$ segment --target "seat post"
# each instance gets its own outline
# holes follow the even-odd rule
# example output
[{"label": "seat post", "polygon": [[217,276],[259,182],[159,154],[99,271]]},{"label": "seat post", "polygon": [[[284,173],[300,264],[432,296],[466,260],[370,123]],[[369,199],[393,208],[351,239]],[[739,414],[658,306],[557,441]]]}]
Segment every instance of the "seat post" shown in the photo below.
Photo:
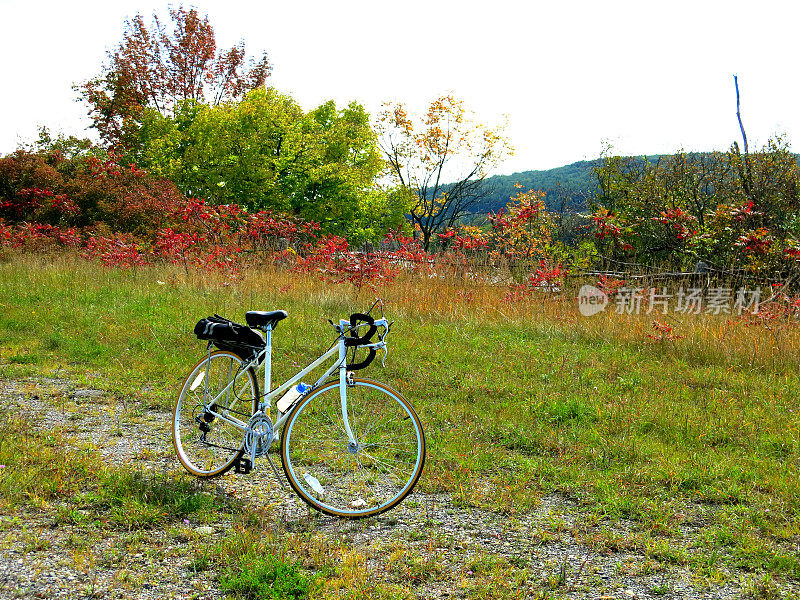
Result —
[{"label": "seat post", "polygon": [[[265,399],[271,388],[271,370],[272,348],[272,330],[273,326],[270,322],[264,329],[265,333],[265,340],[266,344],[265,348],[266,352],[264,362],[264,383],[263,396]],[[269,406],[266,407],[269,414]]]}]

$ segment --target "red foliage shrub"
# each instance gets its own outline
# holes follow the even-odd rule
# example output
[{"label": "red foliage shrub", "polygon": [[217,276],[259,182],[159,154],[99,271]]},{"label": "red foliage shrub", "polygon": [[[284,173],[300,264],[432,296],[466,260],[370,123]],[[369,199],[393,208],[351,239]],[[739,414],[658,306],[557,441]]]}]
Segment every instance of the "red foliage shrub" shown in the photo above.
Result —
[{"label": "red foliage shrub", "polygon": [[189,262],[193,262],[197,256],[199,247],[206,241],[196,233],[182,233],[176,232],[170,228],[165,229],[157,232],[155,248],[158,255],[169,262],[176,264],[188,265]]},{"label": "red foliage shrub", "polygon": [[0,158],[0,202],[11,202],[22,188],[35,188],[51,190],[61,190],[64,179],[61,173],[55,168],[59,163],[58,158],[50,155],[19,150],[13,153]]},{"label": "red foliage shrub", "polygon": [[24,223],[17,225],[7,224],[0,218],[0,245],[29,252],[48,252],[63,249],[76,249],[82,246],[82,238],[75,228],[62,228],[48,224],[32,223]]},{"label": "red foliage shrub", "polygon": [[374,291],[380,282],[391,283],[397,276],[401,268],[393,259],[391,253],[350,251],[347,240],[338,236],[326,236],[319,239],[317,245],[309,249],[307,256],[298,259],[297,270],[315,274],[324,280],[336,283],[350,283],[358,293],[364,286]]},{"label": "red foliage shrub", "polygon": [[230,243],[221,245],[212,243],[208,239],[197,233],[183,233],[167,228],[157,233],[153,256],[174,264],[182,264],[187,270],[190,266],[201,269],[217,268],[237,271],[241,249]]},{"label": "red foliage shrub", "polygon": [[760,215],[761,213],[753,210],[754,203],[751,199],[745,205],[738,207],[731,208],[729,214],[735,221],[744,221],[747,217]]},{"label": "red foliage shrub", "polygon": [[243,227],[246,221],[246,216],[243,210],[237,205],[212,205],[201,199],[191,198],[179,204],[176,208],[175,214],[193,231],[199,232],[206,238],[219,242],[227,236]]},{"label": "red foliage shrub", "polygon": [[523,283],[510,286],[510,290],[506,294],[502,300],[509,302],[517,301],[525,298],[531,295],[535,290],[550,292],[559,290],[563,285],[563,280],[566,272],[561,264],[554,266],[550,265],[543,259],[535,272],[528,275],[527,280]]},{"label": "red foliage shrub", "polygon": [[54,225],[66,223],[84,228],[98,222],[104,223],[114,231],[145,236],[173,223],[178,207],[186,201],[172,183],[166,180],[158,180],[133,165],[120,166],[113,155],[105,159],[89,154],[66,158],[59,152],[32,152],[21,150],[0,159],[0,216],[13,223],[32,221]]},{"label": "red foliage shrub", "polygon": [[768,228],[762,227],[741,236],[740,236],[734,246],[742,248],[745,253],[756,255],[762,255],[767,253],[772,246],[774,239],[769,233]]},{"label": "red foliage shrub", "polygon": [[530,289],[543,289],[551,291],[560,288],[563,284],[563,280],[565,272],[561,264],[554,267],[547,264],[543,259],[536,271],[529,276],[527,284]]},{"label": "red foliage shrub", "polygon": [[674,332],[674,327],[667,323],[663,323],[655,319],[652,323],[655,333],[646,335],[648,338],[654,341],[675,341],[679,339],[683,339],[685,335],[679,335]]},{"label": "red foliage shrub", "polygon": [[681,241],[687,240],[696,235],[697,231],[695,228],[697,224],[697,218],[678,208],[671,208],[660,213],[659,217],[653,217],[652,220],[669,227],[676,240]]},{"label": "red foliage shrub", "polygon": [[[85,257],[99,260],[107,265],[132,266],[160,260],[201,268],[234,268],[239,261],[242,250],[271,251],[285,250],[289,243],[313,245],[320,224],[274,213],[262,212],[250,215],[237,204],[214,206],[201,199],[186,199],[170,181],[156,179],[134,165],[121,166],[114,156],[95,149],[95,154],[76,155],[68,159],[58,152],[37,152],[20,151],[0,159],[0,244],[26,250],[40,250],[46,245],[76,247],[82,243],[78,228],[86,229]],[[76,226],[70,229],[51,228],[69,223]],[[283,251],[278,259],[286,260],[287,254]]]},{"label": "red foliage shrub", "polygon": [[612,238],[618,238],[621,234],[621,229],[615,222],[615,216],[613,212],[608,211],[604,208],[600,208],[590,217],[595,227],[595,237],[599,239]]},{"label": "red foliage shrub", "polygon": [[448,248],[453,251],[474,251],[488,248],[488,240],[476,233],[464,232],[460,232],[455,229],[448,229],[446,232],[438,235],[439,240],[445,248]]},{"label": "red foliage shrub", "polygon": [[66,194],[54,194],[51,190],[36,188],[23,188],[9,199],[0,200],[0,215],[16,222],[25,221],[33,221],[41,223],[56,223],[69,221],[78,215],[79,209],[75,202],[68,198]]},{"label": "red foliage shrub", "polygon": [[94,157],[89,157],[65,187],[70,195],[81,207],[85,215],[83,222],[87,226],[95,222],[103,222],[114,231],[151,237],[157,229],[175,224],[176,214],[185,200],[175,186],[167,180],[158,180],[133,165],[123,168],[112,160],[100,161]]},{"label": "red foliage shrub", "polygon": [[87,243],[81,255],[90,260],[98,260],[106,266],[113,267],[128,268],[150,264],[148,253],[142,251],[139,241],[131,234],[117,234],[107,235],[94,235],[88,238]]},{"label": "red foliage shrub", "polygon": [[313,221],[305,221],[299,217],[266,211],[261,211],[248,216],[244,233],[245,241],[253,250],[262,252],[267,251],[286,250],[280,247],[280,240],[286,240],[286,243],[296,243],[303,245],[311,243],[315,240],[320,229],[320,224]]},{"label": "red foliage shrub", "polygon": [[602,291],[608,296],[611,297],[617,293],[621,288],[625,286],[625,281],[622,279],[617,279],[601,274],[595,286]]}]

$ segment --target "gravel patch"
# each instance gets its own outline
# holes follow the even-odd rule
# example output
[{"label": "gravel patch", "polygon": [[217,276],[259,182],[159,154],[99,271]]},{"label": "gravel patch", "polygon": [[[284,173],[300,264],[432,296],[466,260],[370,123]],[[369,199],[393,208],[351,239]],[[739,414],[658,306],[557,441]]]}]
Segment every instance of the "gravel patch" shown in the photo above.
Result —
[{"label": "gravel patch", "polygon": [[[552,589],[550,598],[691,598],[716,599],[739,598],[761,578],[756,574],[721,568],[710,578],[699,577],[687,567],[654,560],[634,541],[643,537],[635,522],[599,522],[578,502],[557,494],[544,496],[538,508],[526,514],[507,516],[457,505],[448,495],[415,493],[392,511],[366,521],[350,522],[314,513],[286,487],[276,486],[275,476],[264,459],[248,476],[230,474],[197,486],[237,499],[287,530],[312,530],[359,550],[376,573],[390,572],[394,553],[409,551],[433,568],[435,576],[414,586],[418,598],[467,597],[485,562],[502,561],[529,572],[529,580]],[[228,525],[225,520],[197,525],[182,523],[145,531],[95,530],[54,522],[52,512],[28,504],[7,508],[0,517],[0,598],[195,598],[199,600],[222,598],[213,568],[195,573],[190,568],[198,546],[224,538]],[[35,426],[58,431],[80,443],[98,450],[106,462],[118,467],[173,473],[182,472],[171,445],[170,412],[147,409],[98,390],[76,388],[72,383],[58,378],[0,382],[0,405],[29,413]],[[681,527],[681,535],[664,539],[670,544],[690,546],[691,537],[704,526],[700,508]],[[781,582],[776,597],[800,593],[797,582]],[[272,459],[280,469],[277,453]]]}]

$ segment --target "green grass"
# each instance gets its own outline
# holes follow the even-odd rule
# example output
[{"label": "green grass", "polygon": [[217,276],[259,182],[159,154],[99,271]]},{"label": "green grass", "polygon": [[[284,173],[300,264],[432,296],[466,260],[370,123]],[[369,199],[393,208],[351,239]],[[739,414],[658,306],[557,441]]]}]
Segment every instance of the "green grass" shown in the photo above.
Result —
[{"label": "green grass", "polygon": [[224,501],[198,489],[195,482],[186,477],[174,478],[162,474],[111,468],[106,465],[96,451],[56,432],[32,427],[31,416],[23,418],[0,409],[0,461],[2,473],[0,480],[0,507],[25,503],[54,513],[55,522],[103,528],[120,528],[128,530],[139,530],[176,522],[188,516],[197,521],[220,512],[231,512],[233,508]]},{"label": "green grass", "polygon": [[220,576],[220,589],[224,592],[232,594],[237,598],[244,600],[300,600],[308,597],[311,582],[308,576],[295,564],[269,554],[264,555],[251,552],[239,557],[239,563],[234,567],[230,567]]},{"label": "green grass", "polygon": [[[768,329],[734,326],[722,319],[702,316],[679,324],[686,339],[667,343],[647,341],[648,321],[610,315],[599,321],[583,321],[568,314],[569,304],[503,305],[491,289],[477,288],[473,305],[446,298],[446,292],[471,283],[411,280],[384,291],[388,317],[395,319],[385,370],[377,360],[365,374],[393,385],[417,406],[427,431],[428,459],[420,490],[450,492],[457,503],[512,514],[537,506],[543,494],[558,491],[577,499],[602,518],[633,518],[651,539],[646,551],[663,563],[682,564],[692,554],[714,555],[717,562],[799,579],[798,563],[785,548],[800,539],[800,380],[796,372],[796,326]],[[130,403],[169,409],[181,379],[206,348],[191,335],[195,321],[214,312],[241,321],[246,309],[286,309],[290,315],[275,331],[274,377],[280,381],[326,349],[333,337],[328,321],[363,309],[369,301],[304,276],[280,271],[253,272],[233,284],[213,275],[188,277],[178,269],[108,270],[80,261],[47,263],[28,258],[0,264],[0,377],[58,376],[125,396]],[[707,532],[686,546],[679,529],[698,512],[707,520]],[[82,480],[81,469],[62,477],[68,483]],[[190,509],[164,502],[172,516]],[[114,501],[108,498],[106,514],[114,514]],[[138,489],[135,480],[121,484],[127,489]],[[139,527],[135,519],[117,525]]]},{"label": "green grass", "polygon": [[87,454],[69,445],[58,434],[33,429],[28,419],[16,415],[6,407],[0,407],[0,462],[3,466],[0,481],[0,502],[10,504],[21,502],[45,502],[63,497],[69,497],[78,492],[92,481],[97,471],[93,461]]}]

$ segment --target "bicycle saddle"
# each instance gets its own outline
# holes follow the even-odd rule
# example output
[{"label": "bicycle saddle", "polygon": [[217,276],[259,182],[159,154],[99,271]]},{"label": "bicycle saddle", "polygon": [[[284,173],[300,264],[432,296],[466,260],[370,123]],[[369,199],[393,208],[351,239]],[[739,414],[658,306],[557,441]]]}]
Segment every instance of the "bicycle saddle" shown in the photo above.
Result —
[{"label": "bicycle saddle", "polygon": [[252,327],[269,327],[272,329],[276,328],[277,323],[287,317],[288,313],[283,310],[278,310],[274,311],[248,311],[245,315],[247,324]]}]

